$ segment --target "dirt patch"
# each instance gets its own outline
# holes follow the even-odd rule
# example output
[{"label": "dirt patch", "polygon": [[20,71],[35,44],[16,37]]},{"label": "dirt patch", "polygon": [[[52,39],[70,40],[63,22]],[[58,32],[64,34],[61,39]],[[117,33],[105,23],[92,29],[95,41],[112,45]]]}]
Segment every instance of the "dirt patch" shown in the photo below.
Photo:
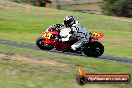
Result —
[{"label": "dirt patch", "polygon": [[5,21],[12,22],[14,21],[15,23],[15,20],[6,19],[4,18],[0,18],[1,21]]},{"label": "dirt patch", "polygon": [[65,63],[54,60],[52,60],[48,58],[39,58],[31,57],[27,56],[29,57],[25,56],[24,56],[16,54],[6,54],[0,53],[0,59],[9,60],[13,60],[21,62],[25,62],[34,64],[45,65],[57,66],[62,67],[67,67],[68,65],[69,64],[65,64]]},{"label": "dirt patch", "polygon": [[3,11],[4,9],[4,7],[0,5],[0,11]]},{"label": "dirt patch", "polygon": [[2,58],[6,58],[8,56],[4,54],[0,54],[0,60]]},{"label": "dirt patch", "polygon": [[4,8],[5,4],[4,0],[0,0],[0,10],[1,12]]}]

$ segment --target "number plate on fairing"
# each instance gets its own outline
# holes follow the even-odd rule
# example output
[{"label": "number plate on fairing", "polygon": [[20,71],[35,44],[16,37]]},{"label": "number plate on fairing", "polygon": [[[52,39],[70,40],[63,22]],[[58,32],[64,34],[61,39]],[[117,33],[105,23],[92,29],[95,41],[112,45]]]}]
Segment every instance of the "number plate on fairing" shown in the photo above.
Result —
[{"label": "number plate on fairing", "polygon": [[47,39],[50,39],[52,35],[51,33],[44,33],[43,37]]},{"label": "number plate on fairing", "polygon": [[92,38],[96,40],[97,40],[103,37],[104,35],[102,33],[96,32],[92,32],[91,37]]}]

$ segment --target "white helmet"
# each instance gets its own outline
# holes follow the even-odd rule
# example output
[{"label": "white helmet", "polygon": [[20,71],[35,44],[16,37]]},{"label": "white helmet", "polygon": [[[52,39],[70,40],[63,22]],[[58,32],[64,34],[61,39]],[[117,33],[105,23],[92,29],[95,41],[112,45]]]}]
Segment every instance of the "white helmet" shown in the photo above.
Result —
[{"label": "white helmet", "polygon": [[67,27],[71,27],[75,22],[75,18],[74,20],[73,16],[66,16],[64,19],[64,25]]}]

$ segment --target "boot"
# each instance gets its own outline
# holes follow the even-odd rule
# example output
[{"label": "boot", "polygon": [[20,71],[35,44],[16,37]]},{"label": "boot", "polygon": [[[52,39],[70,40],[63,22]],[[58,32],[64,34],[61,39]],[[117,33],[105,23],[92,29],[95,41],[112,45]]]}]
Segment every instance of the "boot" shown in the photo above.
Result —
[{"label": "boot", "polygon": [[81,48],[77,48],[76,50],[72,50],[72,53],[82,54]]}]

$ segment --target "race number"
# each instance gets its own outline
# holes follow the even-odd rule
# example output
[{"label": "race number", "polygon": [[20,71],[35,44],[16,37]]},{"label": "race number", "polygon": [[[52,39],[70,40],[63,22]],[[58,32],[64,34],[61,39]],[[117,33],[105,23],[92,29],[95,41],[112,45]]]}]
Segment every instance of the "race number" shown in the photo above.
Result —
[{"label": "race number", "polygon": [[52,34],[50,33],[45,33],[43,36],[44,38],[49,39],[51,38]]},{"label": "race number", "polygon": [[98,40],[99,39],[103,37],[104,35],[102,33],[96,32],[92,32],[92,33],[91,37]]}]

